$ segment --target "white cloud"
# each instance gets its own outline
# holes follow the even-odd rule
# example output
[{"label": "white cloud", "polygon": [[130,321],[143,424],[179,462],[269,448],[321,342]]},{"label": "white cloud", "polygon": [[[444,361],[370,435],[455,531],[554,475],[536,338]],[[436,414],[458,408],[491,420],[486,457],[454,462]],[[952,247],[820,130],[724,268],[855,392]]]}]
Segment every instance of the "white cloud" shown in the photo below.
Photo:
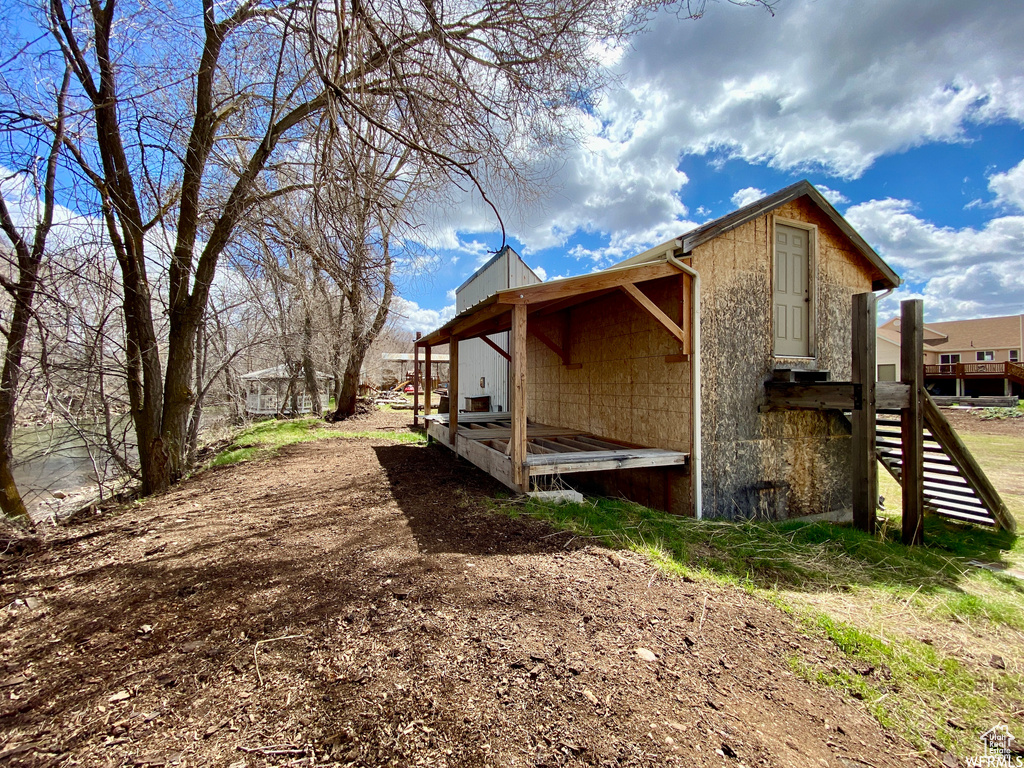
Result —
[{"label": "white cloud", "polygon": [[1024,312],[1024,274],[1020,269],[1020,254],[1024,249],[1024,216],[1006,216],[993,219],[980,229],[941,227],[915,216],[912,203],[905,200],[883,199],[852,206],[846,213],[846,218],[905,280],[919,287],[919,295],[925,299],[926,318],[933,321]]},{"label": "white cloud", "polygon": [[[1005,119],[1024,122],[1024,76],[1019,67],[1019,42],[1024,36],[1024,14],[1007,12],[1006,2],[947,0],[862,0],[858,2],[790,1],[778,4],[774,16],[724,3],[711,5],[699,21],[681,20],[669,11],[653,19],[648,31],[609,58],[619,83],[606,91],[592,114],[579,115],[577,127],[586,138],[561,158],[535,205],[512,214],[512,206],[502,206],[508,230],[523,242],[526,253],[563,245],[576,233],[596,234],[611,243],[606,249],[580,249],[578,255],[601,263],[619,254],[618,244],[630,237],[651,245],[654,239],[637,235],[667,226],[679,235],[688,213],[679,196],[690,179],[678,168],[684,156],[711,152],[781,169],[855,179],[879,157],[930,142],[962,142],[971,125]],[[459,232],[492,232],[494,217],[483,205],[459,200],[441,221],[439,240],[455,248]],[[1008,205],[1019,199],[1004,188],[1015,180],[996,176],[997,194]],[[826,187],[821,190],[835,204],[847,204],[846,196]]]},{"label": "white cloud", "polygon": [[455,304],[448,305],[439,310],[434,310],[422,308],[416,302],[400,297],[395,297],[392,301],[392,313],[397,320],[399,326],[407,330],[427,332],[436,329],[455,316]]},{"label": "white cloud", "polygon": [[815,187],[833,206],[839,206],[850,202],[849,198],[842,193],[822,184],[816,184]]},{"label": "white cloud", "polygon": [[989,188],[996,197],[995,201],[997,205],[1024,211],[1024,159],[1018,165],[1004,173],[998,173],[989,177]]},{"label": "white cloud", "polygon": [[535,275],[543,282],[547,280],[547,272],[542,266],[538,265],[531,268]]},{"label": "white cloud", "polygon": [[740,208],[763,198],[765,194],[764,190],[753,187],[746,187],[732,194],[731,201],[736,208]]},{"label": "white cloud", "polygon": [[638,254],[650,248],[678,237],[697,226],[694,222],[682,219],[674,219],[653,226],[647,229],[633,232],[626,230],[614,232],[606,245],[591,249],[578,245],[569,251],[569,255],[593,262],[593,269],[599,269]]},{"label": "white cloud", "polygon": [[[800,0],[778,5],[774,17],[723,4],[711,7],[700,22],[676,22],[665,14],[619,64],[628,92],[610,94],[602,116],[613,121],[634,121],[657,109],[667,130],[660,138],[689,153],[719,150],[727,155],[784,169],[820,169],[845,178],[857,177],[880,156],[931,141],[962,141],[967,124],[1003,119],[1024,120],[1024,77],[1019,68],[1019,41],[1024,34],[1024,14],[1007,14],[1005,4],[996,0],[964,4],[961,0],[870,0],[826,3]],[[679,51],[680,55],[666,56],[666,50]]]}]

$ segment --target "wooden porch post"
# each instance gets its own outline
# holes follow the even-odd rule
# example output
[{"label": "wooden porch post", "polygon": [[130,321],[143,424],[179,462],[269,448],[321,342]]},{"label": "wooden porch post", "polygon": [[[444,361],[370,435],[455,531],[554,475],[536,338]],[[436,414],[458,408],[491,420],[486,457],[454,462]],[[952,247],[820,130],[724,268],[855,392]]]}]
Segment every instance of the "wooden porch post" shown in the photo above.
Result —
[{"label": "wooden porch post", "polygon": [[909,404],[901,413],[902,467],[901,471],[903,508],[902,521],[902,540],[905,545],[923,544],[923,516],[924,508],[923,485],[923,444],[924,440],[923,373],[923,301],[916,299],[901,302],[901,376],[903,383],[908,385]]},{"label": "wooden porch post", "polygon": [[527,449],[526,396],[527,342],[527,306],[523,304],[515,304],[512,311],[511,334],[511,432],[509,446],[509,453],[512,465],[512,481],[526,493],[529,489],[529,478],[525,465]]},{"label": "wooden porch post", "polygon": [[431,413],[432,402],[431,404],[432,397],[431,393],[433,377],[432,376],[432,347],[428,345],[424,348],[426,376],[426,384],[424,392],[424,417],[429,416]]},{"label": "wooden porch post", "polygon": [[[854,408],[852,412],[852,463],[853,517],[855,527],[872,534],[875,529],[878,494],[876,447],[876,298],[872,292],[853,295],[852,310],[852,376],[855,392]],[[859,388],[860,394],[859,403],[856,393]]]},{"label": "wooden porch post", "polygon": [[458,400],[459,338],[453,334],[449,340],[449,443],[455,447],[458,425]]},{"label": "wooden porch post", "polygon": [[[414,412],[413,424],[414,428],[418,426],[419,404],[419,345],[414,342],[414,370],[413,375],[414,403],[413,414]],[[422,334],[419,332],[416,333],[416,341],[418,342]]]}]

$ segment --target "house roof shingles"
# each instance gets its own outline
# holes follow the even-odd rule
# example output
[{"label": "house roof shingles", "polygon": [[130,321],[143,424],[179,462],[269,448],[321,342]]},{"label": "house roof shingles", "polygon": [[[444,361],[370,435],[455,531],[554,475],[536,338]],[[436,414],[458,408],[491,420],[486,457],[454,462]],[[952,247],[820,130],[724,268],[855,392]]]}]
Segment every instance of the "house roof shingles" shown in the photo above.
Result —
[{"label": "house roof shingles", "polygon": [[[925,323],[925,347],[934,351],[951,352],[972,350],[1020,349],[1024,344],[1024,314],[997,317]],[[899,343],[899,318],[894,318],[878,328],[878,335],[895,343]]]}]

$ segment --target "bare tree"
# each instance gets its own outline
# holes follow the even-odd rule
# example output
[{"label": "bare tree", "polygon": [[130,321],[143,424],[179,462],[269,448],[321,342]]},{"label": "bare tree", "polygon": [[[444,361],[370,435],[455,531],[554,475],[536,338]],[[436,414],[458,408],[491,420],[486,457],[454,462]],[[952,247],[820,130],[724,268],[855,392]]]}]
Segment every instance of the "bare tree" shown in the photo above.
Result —
[{"label": "bare tree", "polygon": [[56,113],[50,122],[52,135],[41,182],[37,176],[35,163],[28,170],[36,181],[37,198],[43,202],[31,240],[22,234],[4,199],[0,193],[0,226],[13,247],[16,263],[11,279],[0,273],[0,284],[13,301],[11,316],[6,326],[0,321],[0,330],[6,341],[5,355],[0,381],[0,507],[7,518],[20,524],[31,526],[31,521],[13,476],[13,435],[23,355],[33,315],[33,306],[39,285],[40,267],[46,254],[47,241],[53,222],[56,191],[56,177],[65,128],[65,106],[71,72],[66,70],[56,97]]},{"label": "bare tree", "polygon": [[[201,385],[196,378],[197,346],[221,258],[244,218],[260,200],[289,194],[288,186],[274,185],[270,169],[308,161],[308,134],[313,123],[335,126],[327,135],[385,156],[401,146],[409,169],[474,188],[489,202],[495,189],[523,190],[532,180],[527,170],[538,152],[558,145],[567,132],[565,116],[580,107],[600,83],[599,44],[620,41],[643,25],[649,11],[667,4],[664,0],[507,0],[439,4],[431,0],[374,0],[349,4],[307,0],[202,0],[201,7],[103,0],[24,0],[26,15],[34,11],[54,48],[30,41],[11,60],[23,67],[22,88],[12,81],[13,107],[0,110],[13,124],[55,127],[30,100],[40,83],[69,67],[74,75],[68,101],[69,124],[55,143],[75,162],[81,195],[67,205],[95,210],[102,218],[120,273],[127,391],[138,447],[143,492],[157,491],[180,477],[188,465],[191,419]],[[363,244],[347,257],[359,266],[384,265],[381,299],[391,293],[387,217],[375,215],[376,229],[349,236]],[[346,288],[351,314],[374,290],[356,268]],[[166,336],[162,332],[153,270],[166,271]],[[366,317],[355,343],[357,350],[380,324],[380,311]],[[353,179],[322,177],[314,183],[349,184]],[[167,254],[154,253],[153,239],[168,241]]]}]

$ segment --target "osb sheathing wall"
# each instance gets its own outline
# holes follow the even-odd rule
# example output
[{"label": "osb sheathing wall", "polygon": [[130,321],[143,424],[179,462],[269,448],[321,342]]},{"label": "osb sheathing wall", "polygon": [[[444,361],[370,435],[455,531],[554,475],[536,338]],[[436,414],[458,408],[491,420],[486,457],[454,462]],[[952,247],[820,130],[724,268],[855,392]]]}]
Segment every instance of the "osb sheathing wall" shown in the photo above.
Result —
[{"label": "osb sheathing wall", "polygon": [[[680,354],[679,343],[657,321],[620,292],[612,293],[560,313],[528,321],[530,329],[538,329],[557,345],[563,345],[568,328],[570,366],[531,332],[527,339],[528,373],[527,416],[543,423],[584,431],[599,436],[650,447],[688,452],[692,451],[690,363],[665,363],[665,356]],[[609,495],[621,494],[636,501],[682,514],[692,514],[689,479],[677,469],[609,472],[577,477],[591,485],[600,484]],[[679,277],[641,283],[640,287],[670,318],[679,319],[681,290]]]},{"label": "osb sheathing wall", "polygon": [[[829,370],[833,380],[851,380],[851,296],[871,289],[873,268],[853,248],[837,228],[803,197],[694,249],[691,265],[701,274],[703,493],[704,516],[734,518],[763,517],[775,519],[847,510],[851,503],[849,434],[836,414],[797,411],[760,413],[757,406],[763,402],[764,386],[774,367]],[[777,358],[773,356],[771,258],[772,216],[818,225],[813,314],[816,322],[816,360]]]}]

